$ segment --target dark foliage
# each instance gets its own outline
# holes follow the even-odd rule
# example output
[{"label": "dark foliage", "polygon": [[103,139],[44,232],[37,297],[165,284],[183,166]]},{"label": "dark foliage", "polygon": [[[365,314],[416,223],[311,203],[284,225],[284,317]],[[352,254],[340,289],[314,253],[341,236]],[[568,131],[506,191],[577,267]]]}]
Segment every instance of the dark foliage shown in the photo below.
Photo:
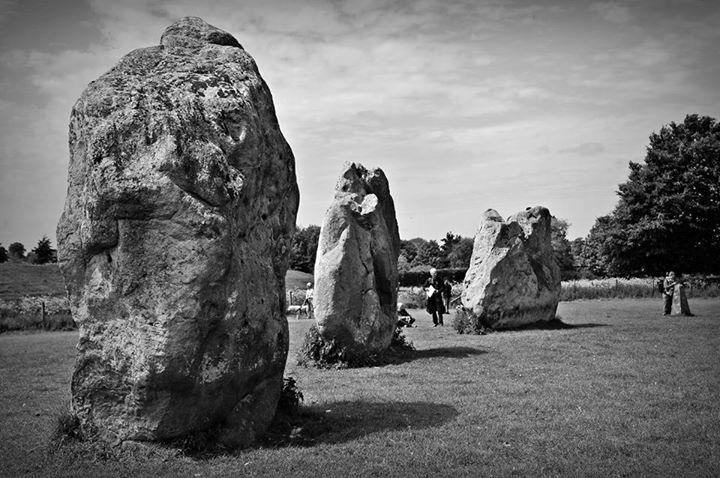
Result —
[{"label": "dark foliage", "polygon": [[3,263],[7,261],[9,257],[8,255],[8,251],[1,245],[0,246],[0,263]]},{"label": "dark foliage", "polygon": [[37,246],[32,250],[34,257],[33,263],[38,264],[44,264],[53,262],[57,262],[57,250],[51,247],[51,242],[45,235],[38,242]]},{"label": "dark foliage", "polygon": [[15,242],[9,245],[9,252],[10,258],[18,260],[24,259],[26,250],[23,244],[18,242]]},{"label": "dark foliage", "polygon": [[456,310],[452,325],[456,332],[460,334],[484,335],[493,331],[488,326],[482,323],[479,316],[476,315],[471,311],[459,306]]},{"label": "dark foliage", "polygon": [[720,271],[720,199],[720,125],[713,117],[688,115],[680,125],[673,122],[651,135],[644,163],[631,162],[628,181],[619,186],[619,203],[611,214],[598,219],[585,242],[588,252],[582,256],[600,258],[595,268],[604,275],[659,275],[668,270],[696,273],[715,273]]},{"label": "dark foliage", "polygon": [[310,225],[304,228],[298,228],[293,236],[290,254],[290,269],[291,269],[313,274],[320,232],[320,227],[316,225]]}]

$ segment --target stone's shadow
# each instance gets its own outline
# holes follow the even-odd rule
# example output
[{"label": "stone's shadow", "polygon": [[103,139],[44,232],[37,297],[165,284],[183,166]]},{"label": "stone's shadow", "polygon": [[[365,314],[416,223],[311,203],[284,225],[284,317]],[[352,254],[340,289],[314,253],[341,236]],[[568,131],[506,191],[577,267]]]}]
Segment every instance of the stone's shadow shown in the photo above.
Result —
[{"label": "stone's shadow", "polygon": [[341,401],[319,405],[303,406],[294,416],[277,417],[270,430],[258,444],[260,447],[309,446],[320,444],[332,444],[348,442],[375,433],[386,431],[432,428],[451,421],[459,414],[453,406],[427,402],[387,402]]},{"label": "stone's shadow", "polygon": [[492,330],[493,333],[508,333],[529,330],[562,330],[586,328],[605,327],[610,327],[610,324],[596,323],[591,323],[569,324],[556,317],[554,320],[546,322],[539,322],[516,327],[509,329]]},{"label": "stone's shadow", "polygon": [[407,362],[418,359],[433,358],[468,358],[472,356],[485,354],[489,352],[475,348],[458,346],[460,347],[443,347],[420,350],[407,351],[394,358],[393,363],[401,362],[399,363]]}]

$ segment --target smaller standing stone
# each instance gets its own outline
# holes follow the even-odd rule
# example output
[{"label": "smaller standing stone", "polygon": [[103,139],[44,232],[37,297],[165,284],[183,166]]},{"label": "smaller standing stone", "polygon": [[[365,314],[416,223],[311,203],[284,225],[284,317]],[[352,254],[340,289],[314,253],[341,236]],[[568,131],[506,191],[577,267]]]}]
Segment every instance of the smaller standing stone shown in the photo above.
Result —
[{"label": "smaller standing stone", "polygon": [[496,211],[489,209],[484,213],[475,237],[470,267],[466,275],[462,297],[463,307],[475,317],[483,326],[498,329],[515,327],[537,322],[545,322],[554,320],[559,298],[561,284],[559,268],[555,260],[551,244],[551,214],[545,207],[533,207],[516,214],[505,221]]},{"label": "smaller standing stone", "polygon": [[685,288],[684,284],[679,283],[674,286],[673,298],[672,303],[671,315],[677,315],[692,316],[687,299]]}]

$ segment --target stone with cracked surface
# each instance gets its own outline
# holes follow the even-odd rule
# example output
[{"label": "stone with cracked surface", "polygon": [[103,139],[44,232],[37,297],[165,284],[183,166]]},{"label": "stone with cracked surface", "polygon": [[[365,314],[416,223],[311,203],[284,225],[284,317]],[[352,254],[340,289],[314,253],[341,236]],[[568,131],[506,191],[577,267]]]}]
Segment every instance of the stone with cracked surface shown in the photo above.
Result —
[{"label": "stone with cracked surface", "polygon": [[394,204],[386,176],[380,168],[367,170],[361,164],[349,164],[337,183],[333,200],[325,215],[319,240],[315,269],[315,314],[319,332],[323,338],[357,355],[379,353],[389,347],[397,320],[397,259],[399,254],[400,242]]},{"label": "stone with cracked surface", "polygon": [[511,328],[538,322],[547,322],[555,318],[561,288],[560,271],[554,257],[551,242],[551,214],[545,207],[533,207],[512,216],[505,221],[495,210],[489,209],[484,213],[475,237],[470,267],[466,275],[462,297],[462,306],[477,316],[483,325],[497,329]]},{"label": "stone with cracked surface", "polygon": [[167,28],[158,46],[134,50],[87,88],[71,110],[69,184],[64,210],[58,226],[59,259],[74,317],[81,331],[72,383],[72,406],[85,431],[95,431],[109,440],[165,440],[208,429],[217,429],[221,441],[229,445],[246,445],[267,427],[275,411],[281,389],[288,347],[284,283],[298,203],[293,154],[279,128],[270,92],[251,57],[230,34],[195,18],[187,16]]}]

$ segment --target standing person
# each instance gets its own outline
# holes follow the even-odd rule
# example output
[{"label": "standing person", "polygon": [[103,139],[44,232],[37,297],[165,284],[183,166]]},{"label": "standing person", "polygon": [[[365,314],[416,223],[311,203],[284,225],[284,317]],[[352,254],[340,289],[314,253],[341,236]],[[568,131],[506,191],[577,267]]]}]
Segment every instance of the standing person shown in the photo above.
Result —
[{"label": "standing person", "polygon": [[437,274],[437,269],[431,267],[430,272],[431,276],[425,283],[424,287],[426,291],[427,298],[426,307],[426,311],[432,316],[434,327],[439,326],[437,325],[443,326],[443,314],[445,313],[445,309],[442,296],[442,291],[444,286],[442,281]]},{"label": "standing person", "polygon": [[673,271],[669,271],[663,281],[664,312],[664,315],[670,315],[672,308],[673,296],[675,284],[675,274]]},{"label": "standing person", "polygon": [[450,301],[451,303],[452,289],[452,284],[448,278],[444,279],[443,284],[442,295],[444,303],[445,311],[448,314],[450,314],[451,306]]},{"label": "standing person", "polygon": [[313,284],[309,281],[306,286],[305,297],[299,308],[297,312],[296,319],[299,321],[303,306],[307,306],[307,316],[309,319],[313,318]]}]

